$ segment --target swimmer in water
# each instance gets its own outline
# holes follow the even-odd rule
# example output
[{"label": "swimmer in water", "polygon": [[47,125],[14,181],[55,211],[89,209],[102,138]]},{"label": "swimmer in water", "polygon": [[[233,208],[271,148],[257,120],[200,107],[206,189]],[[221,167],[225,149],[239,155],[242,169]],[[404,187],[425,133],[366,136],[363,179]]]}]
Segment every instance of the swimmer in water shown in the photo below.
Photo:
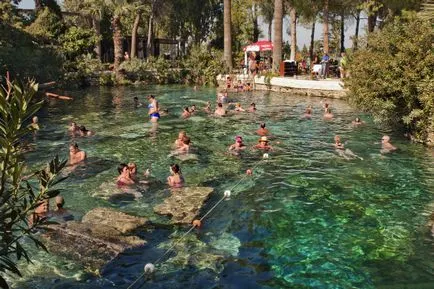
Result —
[{"label": "swimmer in water", "polygon": [[224,116],[226,115],[226,111],[223,107],[223,104],[219,102],[216,109],[214,113],[217,116]]},{"label": "swimmer in water", "polygon": [[30,125],[33,130],[39,130],[40,128],[38,122],[38,117],[36,116],[35,115],[32,119],[32,123]]},{"label": "swimmer in water", "polygon": [[137,108],[143,106],[143,103],[140,102],[138,98],[139,97],[134,97],[133,99],[134,103],[134,107]]},{"label": "swimmer in water", "polygon": [[209,114],[212,112],[211,106],[211,102],[209,100],[204,108],[204,111]]},{"label": "swimmer in water", "polygon": [[259,149],[267,151],[273,150],[273,149],[269,144],[268,138],[266,136],[262,136],[259,140],[257,145],[256,145],[252,148],[257,149]]},{"label": "swimmer in water", "polygon": [[257,108],[256,110],[256,104],[255,103],[251,103],[248,111],[251,112],[256,112]]},{"label": "swimmer in water", "polygon": [[135,184],[135,182],[131,177],[131,173],[129,169],[127,164],[123,163],[121,163],[118,167],[119,176],[117,177],[117,181],[116,183],[118,187],[130,186],[131,185]]},{"label": "swimmer in water", "polygon": [[384,135],[381,140],[382,148],[380,152],[383,154],[385,153],[389,153],[393,151],[397,150],[397,147],[393,146],[390,142],[390,137],[386,135]]},{"label": "swimmer in water", "polygon": [[219,92],[217,96],[217,102],[222,103],[226,102],[228,97],[228,95],[227,90],[223,90]]},{"label": "swimmer in water", "polygon": [[178,138],[175,140],[174,147],[177,149],[183,146],[183,138],[187,136],[187,135],[185,131],[180,131],[178,135]]},{"label": "swimmer in water", "polygon": [[190,149],[191,141],[189,137],[188,136],[184,136],[182,139],[182,143],[180,147],[177,148],[177,153],[181,154],[186,153],[188,153]]},{"label": "swimmer in water", "polygon": [[304,115],[305,118],[311,118],[312,116],[312,107],[309,105],[306,109]]},{"label": "swimmer in water", "polygon": [[256,131],[256,135],[257,134],[261,136],[266,136],[270,134],[269,130],[266,128],[266,124],[265,123],[261,123],[260,126],[260,128]]},{"label": "swimmer in water", "polygon": [[365,124],[364,120],[363,122],[358,116],[353,122],[352,120],[352,124],[353,126],[357,126]]},{"label": "swimmer in water", "polygon": [[87,157],[85,152],[80,150],[77,143],[74,143],[69,146],[69,152],[70,150],[69,157],[69,165],[74,165],[79,163],[85,160],[86,158]]},{"label": "swimmer in water", "polygon": [[79,127],[79,132],[80,136],[91,136],[95,133],[93,131],[87,130],[85,126],[84,127],[83,125]]},{"label": "swimmer in water", "polygon": [[61,221],[69,221],[74,219],[74,216],[66,209],[64,207],[65,202],[63,197],[59,195],[55,198],[56,205],[56,209],[52,214],[53,216],[61,219]]},{"label": "swimmer in water", "polygon": [[361,160],[363,160],[364,159],[355,154],[349,149],[345,149],[344,146],[344,145],[341,141],[341,139],[339,135],[336,135],[334,138],[335,144],[334,142],[334,146],[338,155],[348,160],[356,158],[358,158]]},{"label": "swimmer in water", "polygon": [[180,168],[178,164],[173,164],[170,166],[170,170],[171,176],[168,177],[167,180],[168,185],[172,188],[180,188],[184,186],[185,181]]},{"label": "swimmer in water", "polygon": [[246,111],[242,108],[240,103],[236,103],[235,106],[235,107],[234,111],[238,112],[242,112]]},{"label": "swimmer in water", "polygon": [[28,220],[28,224],[31,229],[34,226],[43,219],[49,217],[49,199],[43,199],[40,204],[35,208],[33,213],[29,216]]},{"label": "swimmer in water", "polygon": [[243,138],[240,136],[236,136],[235,139],[235,143],[229,146],[228,150],[238,152],[246,149],[246,145],[243,142]]},{"label": "swimmer in water", "polygon": [[80,134],[80,128],[77,124],[76,122],[71,122],[71,124],[69,128],[68,129],[69,132],[74,135],[79,134]]},{"label": "swimmer in water", "polygon": [[332,119],[334,116],[329,108],[327,108],[323,116],[324,119]]},{"label": "swimmer in water", "polygon": [[196,106],[194,103],[190,108],[190,113],[192,114],[196,112],[197,110]]},{"label": "swimmer in water", "polygon": [[185,119],[189,118],[191,115],[191,111],[190,113],[189,107],[184,107],[183,113],[182,113],[181,117]]},{"label": "swimmer in water", "polygon": [[154,95],[149,95],[148,98],[149,102],[148,107],[148,115],[150,116],[151,122],[156,122],[158,121],[160,117],[159,110],[159,104]]}]

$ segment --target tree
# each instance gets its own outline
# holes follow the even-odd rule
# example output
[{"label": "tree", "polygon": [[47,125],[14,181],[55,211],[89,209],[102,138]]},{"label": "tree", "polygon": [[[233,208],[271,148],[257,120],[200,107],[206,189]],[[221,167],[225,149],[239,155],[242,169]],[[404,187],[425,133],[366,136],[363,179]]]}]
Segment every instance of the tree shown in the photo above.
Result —
[{"label": "tree", "polygon": [[226,66],[229,70],[230,72],[232,69],[232,44],[231,23],[231,0],[224,0],[224,58]]},{"label": "tree", "polygon": [[282,59],[282,36],[283,30],[282,26],[283,18],[283,4],[282,0],[275,0],[274,3],[274,28],[273,51],[273,71],[278,73],[279,69],[280,63]]},{"label": "tree", "polygon": [[329,52],[329,0],[324,0],[323,13],[323,52],[328,54]]},{"label": "tree", "polygon": [[290,27],[291,43],[291,47],[290,60],[295,60],[297,43],[296,29],[297,17],[296,8],[292,6],[290,8]]},{"label": "tree", "polygon": [[268,40],[271,41],[272,39],[272,24],[274,16],[274,1],[272,0],[264,0],[259,2],[259,6],[260,12],[264,20],[264,22],[268,24]]},{"label": "tree", "polygon": [[[0,178],[0,288],[9,288],[3,276],[7,272],[22,276],[16,264],[17,260],[23,258],[30,262],[30,257],[20,242],[24,237],[29,237],[37,247],[45,249],[44,245],[33,235],[32,228],[37,228],[46,223],[46,218],[37,218],[31,226],[28,225],[29,213],[44,201],[57,195],[60,191],[49,189],[61,180],[56,178],[67,161],[60,162],[57,157],[44,169],[38,171],[24,178],[25,164],[22,160],[23,151],[22,138],[30,133],[34,129],[24,124],[40,109],[42,102],[31,101],[37,90],[37,85],[31,82],[24,86],[10,80],[7,76],[0,90],[0,141],[2,149],[0,151],[0,165],[1,169]],[[36,180],[38,185],[36,189],[32,180]]]},{"label": "tree", "polygon": [[397,125],[404,125],[415,139],[421,141],[427,141],[429,133],[434,133],[434,49],[431,42],[434,37],[434,28],[428,20],[419,19],[416,13],[397,17],[384,26],[383,29],[371,33],[367,36],[368,46],[355,52],[353,57],[349,63],[349,69],[352,76],[344,82],[350,89],[350,101],[365,111],[371,112],[377,121]]}]

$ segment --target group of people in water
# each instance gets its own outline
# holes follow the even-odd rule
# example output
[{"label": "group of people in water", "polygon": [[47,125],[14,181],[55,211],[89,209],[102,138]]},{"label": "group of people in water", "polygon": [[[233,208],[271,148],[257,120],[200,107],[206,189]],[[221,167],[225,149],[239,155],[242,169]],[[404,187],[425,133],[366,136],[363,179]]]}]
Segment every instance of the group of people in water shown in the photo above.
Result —
[{"label": "group of people in water", "polygon": [[[248,109],[243,109],[240,103],[233,103],[228,101],[227,91],[223,90],[217,94],[217,105],[213,113],[210,100],[208,101],[202,111],[208,114],[212,114],[217,117],[228,116],[228,108],[232,106],[231,112],[236,113],[240,112],[253,113],[257,112],[256,105],[253,101]],[[121,163],[118,167],[118,176],[116,180],[117,187],[123,189],[140,183],[145,184],[150,183],[147,179],[150,174],[149,168],[142,174],[145,179],[140,181],[136,163]],[[265,151],[263,152],[273,151],[274,149],[270,144],[270,138],[274,138],[266,126],[266,123],[262,122],[256,132],[259,137],[258,143],[252,146],[251,149]],[[185,131],[180,131],[174,143],[172,156],[176,155],[187,154],[191,152],[191,140]],[[167,185],[174,189],[183,187],[185,183],[179,164],[170,164],[170,174],[167,178]],[[163,114],[167,114],[168,110],[161,110],[158,102],[154,95],[148,95],[148,113],[151,123],[156,124]],[[86,160],[87,156],[85,152],[80,149],[77,143],[73,142],[69,147],[69,165],[74,166]],[[334,136],[334,147],[338,155],[348,160],[356,158],[363,159],[355,154],[350,150],[346,148],[339,135]],[[85,137],[94,135],[94,132],[86,129],[83,125],[79,126],[76,122],[72,122],[68,130],[73,137]],[[242,136],[237,135],[234,139],[235,142],[228,147],[228,153],[237,155],[248,148],[244,141]],[[390,137],[386,135],[381,138],[381,154],[388,153],[398,149],[390,143]],[[47,214],[49,205],[47,201],[36,208],[32,218],[38,218]],[[181,117],[187,119],[199,111],[195,104],[189,107],[184,107]],[[323,117],[326,121],[334,118],[329,103],[324,103],[323,106],[324,112]],[[305,110],[303,117],[307,119],[312,118],[313,113],[313,109],[310,104]],[[56,200],[58,210],[62,211],[64,202],[63,198],[59,196]],[[39,129],[38,119],[35,116],[32,120],[31,127],[35,130]],[[353,126],[359,126],[365,124],[358,116],[352,123]],[[134,97],[134,104],[136,108],[144,106],[137,97]]]}]

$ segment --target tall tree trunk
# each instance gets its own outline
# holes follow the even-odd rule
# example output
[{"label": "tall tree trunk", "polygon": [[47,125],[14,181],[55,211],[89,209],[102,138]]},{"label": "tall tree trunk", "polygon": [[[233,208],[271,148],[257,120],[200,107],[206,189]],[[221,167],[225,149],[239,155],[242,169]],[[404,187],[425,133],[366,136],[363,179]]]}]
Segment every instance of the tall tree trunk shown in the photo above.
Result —
[{"label": "tall tree trunk", "polygon": [[279,72],[280,63],[282,59],[282,37],[283,29],[282,25],[283,19],[283,1],[281,0],[275,0],[274,3],[274,28],[273,51],[273,63],[272,67],[274,72]]},{"label": "tall tree trunk", "polygon": [[356,18],[356,22],[355,33],[353,40],[353,51],[356,51],[358,47],[359,28],[360,24],[360,18],[361,10],[357,10]]},{"label": "tall tree trunk", "polygon": [[254,3],[252,7],[253,23],[253,41],[256,42],[258,41],[260,32],[259,30],[258,15],[257,7],[255,3]]},{"label": "tall tree trunk", "polygon": [[316,18],[316,14],[312,23],[311,34],[310,44],[309,51],[310,60],[313,61],[314,53],[314,42],[315,34]]},{"label": "tall tree trunk", "polygon": [[374,31],[376,24],[377,17],[377,13],[376,12],[371,15],[368,15],[368,32],[370,33]]},{"label": "tall tree trunk", "polygon": [[231,24],[231,0],[224,0],[224,59],[226,66],[229,70],[230,71],[232,71],[232,45]]},{"label": "tall tree trunk", "polygon": [[323,47],[324,53],[329,53],[329,19],[328,0],[325,0],[324,2],[323,15],[323,22],[324,20],[323,27]]},{"label": "tall tree trunk", "polygon": [[268,24],[268,39],[271,43],[272,39],[272,22],[271,20]]},{"label": "tall tree trunk", "polygon": [[137,31],[139,26],[141,15],[142,14],[138,11],[135,18],[132,30],[131,43],[131,50],[130,57],[133,58],[137,57],[136,53],[137,49]]},{"label": "tall tree trunk", "polygon": [[95,54],[96,52],[97,58],[101,60],[102,55],[101,36],[100,20],[99,17],[94,15],[93,17],[92,15],[92,26],[98,39],[98,40],[95,46],[94,50]]},{"label": "tall tree trunk", "polygon": [[294,60],[295,62],[296,55],[297,39],[296,30],[296,26],[297,18],[296,11],[294,7],[291,7],[290,10],[290,27],[291,39],[291,43],[290,60]]},{"label": "tall tree trunk", "polygon": [[119,70],[120,65],[122,61],[123,55],[123,47],[121,29],[121,25],[120,18],[118,15],[114,15],[112,21],[113,36],[114,48],[114,67],[116,78],[117,79],[123,78]]},{"label": "tall tree trunk", "polygon": [[150,17],[149,15],[148,28],[148,32],[146,50],[146,57],[148,58],[153,55],[152,51],[153,45],[153,13],[152,11]]},{"label": "tall tree trunk", "polygon": [[345,22],[344,24],[345,18],[343,10],[341,13],[341,25],[340,29],[341,37],[340,36],[341,43],[340,52],[345,52]]}]

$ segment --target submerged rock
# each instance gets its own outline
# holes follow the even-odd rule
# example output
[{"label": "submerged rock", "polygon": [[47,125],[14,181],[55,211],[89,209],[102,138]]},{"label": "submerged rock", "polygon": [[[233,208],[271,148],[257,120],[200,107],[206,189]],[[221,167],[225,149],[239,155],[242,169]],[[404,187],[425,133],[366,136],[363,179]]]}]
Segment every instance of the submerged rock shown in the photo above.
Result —
[{"label": "submerged rock", "polygon": [[171,196],[164,200],[163,204],[157,205],[154,209],[155,212],[162,215],[169,215],[172,219],[172,223],[177,224],[191,224],[194,219],[198,214],[204,203],[209,197],[212,192],[213,192],[213,188],[209,187],[186,187],[184,188],[175,189],[172,193]]},{"label": "submerged rock", "polygon": [[98,271],[107,263],[113,259],[120,253],[127,249],[146,244],[146,241],[136,236],[127,234],[143,226],[147,223],[147,219],[131,216],[126,214],[109,208],[96,208],[87,213],[83,218],[82,222],[73,221],[58,225],[51,225],[45,226],[46,230],[42,236],[45,244],[50,252],[64,256],[77,262],[94,271]]}]

